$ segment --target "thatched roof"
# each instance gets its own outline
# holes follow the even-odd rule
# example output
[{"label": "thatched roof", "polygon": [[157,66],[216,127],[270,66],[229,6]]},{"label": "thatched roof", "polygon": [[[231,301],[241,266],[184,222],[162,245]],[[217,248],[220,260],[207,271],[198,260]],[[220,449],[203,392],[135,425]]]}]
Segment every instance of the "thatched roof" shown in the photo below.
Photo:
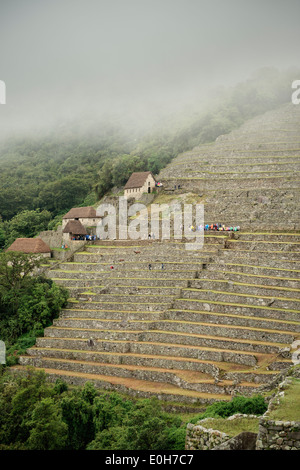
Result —
[{"label": "thatched roof", "polygon": [[85,207],[73,208],[63,217],[63,219],[67,219],[86,218],[96,218],[100,217],[96,214],[96,210],[91,206],[90,206]]},{"label": "thatched roof", "polygon": [[153,177],[154,181],[156,181],[154,175],[149,171],[145,172],[136,172],[132,173],[132,174],[124,187],[124,189],[141,188],[144,184],[148,176],[150,175]]},{"label": "thatched roof", "polygon": [[13,251],[27,253],[47,253],[52,252],[50,248],[41,238],[37,237],[38,238],[19,238],[15,240],[12,244],[6,251]]},{"label": "thatched roof", "polygon": [[80,221],[76,220],[70,220],[68,222],[63,230],[63,233],[69,233],[75,235],[87,235],[87,232],[85,228],[81,223]]}]

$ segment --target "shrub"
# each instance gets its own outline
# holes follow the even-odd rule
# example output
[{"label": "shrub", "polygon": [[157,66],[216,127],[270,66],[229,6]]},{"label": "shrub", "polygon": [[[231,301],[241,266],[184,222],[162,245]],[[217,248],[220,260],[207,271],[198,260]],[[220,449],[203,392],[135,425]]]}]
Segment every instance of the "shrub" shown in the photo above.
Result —
[{"label": "shrub", "polygon": [[251,397],[235,396],[230,402],[226,402],[222,401],[214,403],[207,408],[205,412],[193,418],[190,422],[195,423],[202,419],[212,417],[220,417],[225,418],[233,415],[238,413],[245,414],[262,415],[267,409],[267,405],[264,400],[263,396],[259,395]]}]

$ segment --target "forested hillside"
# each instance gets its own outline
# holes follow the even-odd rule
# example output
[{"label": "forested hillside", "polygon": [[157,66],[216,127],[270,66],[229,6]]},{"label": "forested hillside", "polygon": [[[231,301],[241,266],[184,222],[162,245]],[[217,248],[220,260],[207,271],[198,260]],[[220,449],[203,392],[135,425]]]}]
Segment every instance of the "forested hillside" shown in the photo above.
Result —
[{"label": "forested hillside", "polygon": [[294,70],[282,72],[272,69],[265,69],[257,73],[255,77],[226,91],[221,90],[211,99],[209,107],[195,108],[191,105],[181,114],[171,115],[147,129],[124,122],[111,120],[104,118],[99,121],[90,117],[91,125],[79,120],[61,125],[45,133],[33,134],[7,140],[0,144],[0,249],[9,245],[17,236],[32,237],[44,229],[53,228],[62,215],[72,207],[95,204],[102,196],[114,186],[121,187],[133,171],[144,171],[149,170],[156,174],[181,152],[188,150],[199,144],[214,141],[219,135],[227,133],[236,128],[248,119],[290,101],[291,97],[291,84],[298,72]]}]

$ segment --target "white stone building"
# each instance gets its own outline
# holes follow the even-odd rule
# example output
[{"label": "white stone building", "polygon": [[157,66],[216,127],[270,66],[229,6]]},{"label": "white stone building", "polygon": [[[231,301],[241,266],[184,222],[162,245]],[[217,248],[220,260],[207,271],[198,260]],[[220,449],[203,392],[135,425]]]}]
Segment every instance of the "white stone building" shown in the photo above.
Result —
[{"label": "white stone building", "polygon": [[131,175],[124,188],[124,197],[128,198],[131,197],[136,198],[140,197],[144,193],[151,193],[156,185],[156,180],[152,172],[149,171],[145,172],[135,172]]}]

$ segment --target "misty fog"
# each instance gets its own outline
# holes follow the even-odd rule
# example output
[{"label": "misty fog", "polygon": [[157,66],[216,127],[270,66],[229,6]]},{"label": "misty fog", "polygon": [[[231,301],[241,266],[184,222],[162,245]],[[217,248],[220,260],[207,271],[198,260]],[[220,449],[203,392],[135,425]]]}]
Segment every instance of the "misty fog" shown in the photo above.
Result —
[{"label": "misty fog", "polygon": [[175,112],[186,105],[197,104],[214,95],[215,90],[233,85],[248,78],[260,67],[288,68],[299,65],[300,15],[300,4],[298,0],[156,0],[0,0],[0,79],[5,82],[7,91],[6,104],[0,106],[0,132],[3,137],[7,129],[17,131],[21,128],[47,127],[55,122],[73,118],[90,119],[108,112],[113,115],[130,116],[138,124],[169,112]]}]

